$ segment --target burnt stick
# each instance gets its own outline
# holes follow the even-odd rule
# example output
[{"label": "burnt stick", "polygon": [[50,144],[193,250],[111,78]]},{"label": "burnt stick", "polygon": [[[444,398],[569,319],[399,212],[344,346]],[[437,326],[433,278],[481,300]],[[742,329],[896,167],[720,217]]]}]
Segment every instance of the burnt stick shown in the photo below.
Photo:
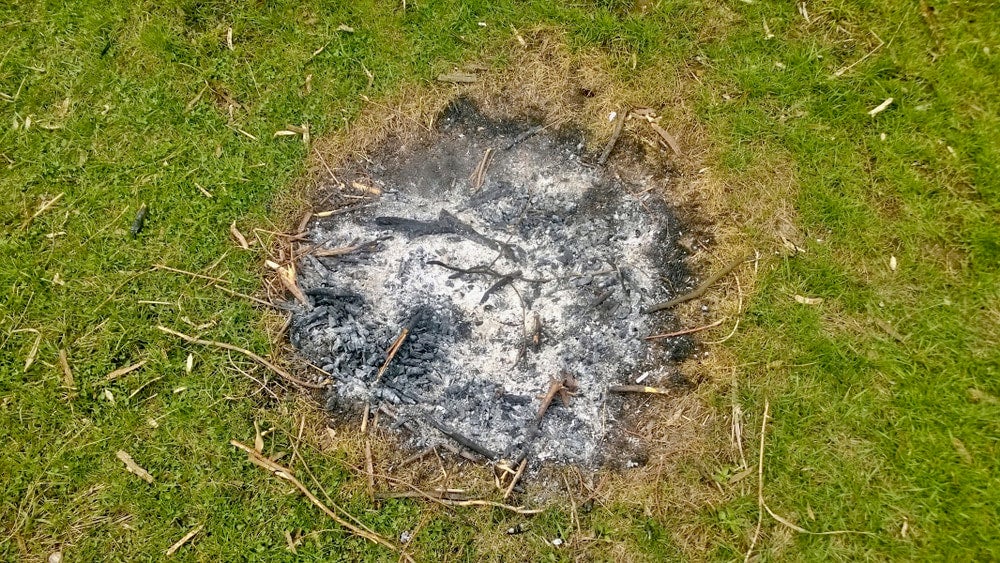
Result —
[{"label": "burnt stick", "polygon": [[432,417],[428,417],[427,421],[438,430],[462,446],[485,457],[491,461],[496,461],[499,457],[499,455],[462,434],[446,426],[442,423]]}]

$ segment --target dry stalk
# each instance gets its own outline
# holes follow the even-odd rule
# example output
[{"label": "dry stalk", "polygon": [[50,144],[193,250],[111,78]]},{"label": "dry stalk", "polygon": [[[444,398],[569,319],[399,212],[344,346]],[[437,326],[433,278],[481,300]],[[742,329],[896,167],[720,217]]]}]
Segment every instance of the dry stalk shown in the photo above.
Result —
[{"label": "dry stalk", "polygon": [[765,399],[765,406],[762,420],[758,466],[758,503],[759,507],[757,527],[749,549],[745,557],[745,563],[749,560],[758,539],[763,517],[765,511],[775,520],[781,524],[797,532],[812,535],[827,535],[858,534],[872,536],[877,535],[870,532],[851,530],[839,530],[820,532],[815,532],[804,529],[772,511],[765,502],[763,491],[764,484],[763,475],[763,468],[765,444],[766,430],[769,411],[769,401]]},{"label": "dry stalk", "polygon": [[213,287],[230,295],[243,298],[276,310],[281,310],[281,308],[270,302],[223,287],[217,284],[212,284]]},{"label": "dry stalk", "polygon": [[195,273],[184,270],[171,267],[161,264],[154,264],[153,268],[159,270],[163,270],[181,274],[218,283],[229,283],[222,279],[218,278]]},{"label": "dry stalk", "polygon": [[738,294],[738,300],[736,316],[735,315],[736,320],[732,331],[725,337],[716,341],[705,342],[705,344],[720,344],[725,342],[735,335],[740,323],[742,313],[743,301],[743,295],[741,285],[738,276],[733,276],[736,282]]},{"label": "dry stalk", "polygon": [[190,343],[219,348],[240,353],[255,361],[290,382],[301,387],[312,389],[322,389],[328,386],[326,383],[313,383],[304,381],[292,375],[286,371],[262,357],[250,351],[231,344],[215,341],[198,339],[170,329],[161,325],[157,327],[161,331],[178,337]]},{"label": "dry stalk", "polygon": [[[341,517],[332,510],[317,497],[295,477],[292,474],[290,470],[268,459],[249,447],[235,440],[230,440],[231,444],[246,452],[251,460],[257,464],[268,469],[275,476],[290,483],[305,496],[326,515],[338,524],[357,536],[386,547],[396,553],[402,554],[405,560],[412,562],[415,561],[400,548],[388,540],[377,534],[359,527]],[[337,507],[340,511],[344,512],[343,508]]]}]

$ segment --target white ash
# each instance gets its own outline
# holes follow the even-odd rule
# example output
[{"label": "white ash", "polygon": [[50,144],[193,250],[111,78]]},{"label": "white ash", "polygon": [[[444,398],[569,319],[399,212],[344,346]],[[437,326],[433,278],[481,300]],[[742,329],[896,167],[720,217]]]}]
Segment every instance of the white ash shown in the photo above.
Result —
[{"label": "white ash", "polygon": [[[663,279],[683,285],[684,267],[673,239],[678,227],[666,206],[639,186],[628,185],[609,172],[581,164],[581,144],[540,132],[506,151],[505,147],[528,127],[509,122],[493,122],[458,105],[442,116],[435,138],[376,156],[355,172],[360,182],[379,187],[383,194],[372,207],[312,222],[309,235],[326,249],[363,245],[360,250],[337,257],[306,256],[300,263],[299,281],[313,306],[295,313],[289,338],[302,354],[336,378],[330,397],[331,408],[367,402],[393,415],[415,446],[451,442],[439,428],[454,430],[482,447],[489,458],[517,460],[526,455],[533,459],[592,464],[603,460],[623,399],[609,396],[606,388],[640,379],[663,380],[671,356],[684,353],[690,341],[683,339],[651,346],[643,340],[662,320],[640,313],[641,307],[670,296]],[[557,398],[549,407],[536,434],[531,429],[551,379],[573,375],[579,384],[567,407]],[[472,190],[468,179],[488,147],[495,149],[482,187]],[[406,326],[411,329],[380,380],[377,375],[391,346]],[[465,269],[486,268],[492,272],[461,274],[442,265]],[[534,344],[536,315],[542,327],[539,345]],[[483,304],[484,293],[497,283]]]}]

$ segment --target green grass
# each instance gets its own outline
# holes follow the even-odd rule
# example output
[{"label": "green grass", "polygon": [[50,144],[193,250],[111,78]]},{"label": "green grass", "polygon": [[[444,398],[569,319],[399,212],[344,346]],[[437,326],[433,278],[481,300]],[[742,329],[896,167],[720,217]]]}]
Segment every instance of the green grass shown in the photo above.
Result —
[{"label": "green grass", "polygon": [[[338,531],[322,532],[293,554],[284,550],[284,531],[332,528],[312,507],[244,461],[228,439],[252,440],[254,419],[293,432],[287,403],[268,400],[218,352],[181,346],[154,327],[214,323],[205,334],[263,352],[270,346],[261,313],[190,278],[150,269],[156,262],[219,276],[246,293],[260,287],[257,257],[231,250],[228,225],[269,227],[276,195],[303,175],[305,146],[270,135],[287,124],[309,123],[314,137],[345,127],[361,109],[361,96],[391,94],[469,57],[487,57],[510,39],[509,23],[525,29],[539,23],[565,29],[572,47],[605,49],[627,85],[633,53],[640,72],[670,63],[701,69],[694,109],[721,151],[710,164],[736,182],[770,160],[789,160],[798,189],[794,205],[807,252],[767,263],[738,335],[728,343],[742,366],[740,400],[757,429],[765,398],[772,404],[764,473],[769,507],[811,531],[862,530],[874,535],[792,535],[766,517],[759,547],[768,558],[989,559],[1000,558],[1000,404],[970,396],[970,389],[1000,397],[1000,9],[990,2],[938,3],[929,17],[913,2],[809,2],[810,24],[788,2],[733,3],[709,10],[695,0],[660,3],[646,15],[628,13],[627,3],[417,2],[406,10],[383,3],[17,2],[0,7],[0,420],[0,558],[37,558],[62,546],[73,560],[155,560],[192,526],[205,522],[204,532],[178,555],[193,559],[384,559],[391,555]],[[339,458],[309,451],[310,464],[338,503],[390,538],[417,526],[427,509],[406,500],[376,505],[340,486],[354,478]],[[624,505],[583,514],[582,526],[652,558],[680,558],[671,515],[651,518]],[[435,510],[415,541],[421,560],[486,557],[473,542],[483,524],[502,530],[519,520],[506,514]],[[757,520],[756,490],[730,487],[726,503],[702,509],[702,525],[713,541],[703,558],[742,558]],[[534,520],[523,551],[558,560],[569,556],[542,543],[570,527],[568,511],[552,510]],[[125,473],[113,453],[124,448],[157,478],[152,487]],[[73,395],[60,388],[59,349],[67,350],[78,389]],[[147,367],[106,386],[101,381],[110,370],[145,358]],[[127,229],[141,202],[151,207],[146,227],[134,240]],[[831,74],[868,54],[878,43],[872,32],[887,43],[838,79]],[[37,361],[22,370],[35,338],[25,328],[41,333]],[[59,202],[22,228],[41,203],[61,194]],[[891,95],[896,102],[874,118],[865,113]],[[820,306],[802,306],[793,294],[824,297]],[[900,343],[876,325],[889,321],[906,339]],[[183,369],[189,351],[198,359],[191,375]],[[272,447],[287,450],[289,439],[279,432]],[[774,234],[749,232],[767,247]],[[187,109],[206,83],[212,87]],[[224,41],[232,26],[234,50]]]}]

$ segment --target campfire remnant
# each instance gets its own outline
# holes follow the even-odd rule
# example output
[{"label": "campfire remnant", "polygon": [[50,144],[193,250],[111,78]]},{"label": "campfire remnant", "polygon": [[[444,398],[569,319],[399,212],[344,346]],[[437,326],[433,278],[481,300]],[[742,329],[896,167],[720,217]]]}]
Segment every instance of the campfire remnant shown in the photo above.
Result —
[{"label": "campfire remnant", "polygon": [[[366,405],[366,410],[392,412],[387,422],[416,448],[454,444],[491,461],[507,460],[507,467],[523,467],[527,459],[592,464],[616,460],[615,444],[629,439],[614,428],[627,399],[615,391],[642,379],[665,386],[678,377],[671,363],[687,354],[692,344],[687,336],[650,342],[642,339],[662,325],[663,317],[643,314],[643,308],[686,288],[689,281],[678,244],[679,225],[667,205],[649,190],[640,190],[608,169],[587,165],[580,134],[542,126],[485,118],[470,102],[458,101],[443,112],[434,135],[411,144],[389,147],[344,171],[341,180],[375,186],[379,199],[343,212],[316,215],[307,227],[313,246],[299,261],[298,281],[308,302],[295,311],[288,335],[294,347],[330,376],[329,407]],[[648,175],[646,182],[667,182]]]}]

